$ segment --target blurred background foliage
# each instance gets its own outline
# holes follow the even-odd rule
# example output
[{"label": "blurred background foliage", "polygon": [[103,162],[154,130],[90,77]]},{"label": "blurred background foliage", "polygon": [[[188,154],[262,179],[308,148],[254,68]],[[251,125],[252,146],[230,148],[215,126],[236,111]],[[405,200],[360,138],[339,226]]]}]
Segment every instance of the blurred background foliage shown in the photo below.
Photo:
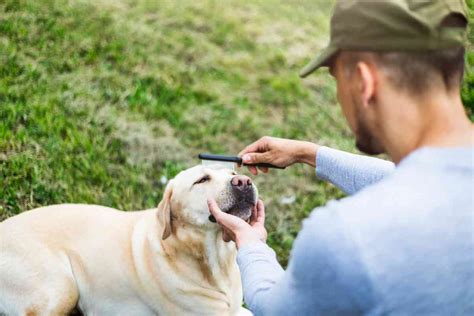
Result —
[{"label": "blurred background foliage", "polygon": [[[162,1],[100,0],[90,1],[40,0],[2,0],[0,8],[0,220],[38,206],[68,202],[101,204],[125,210],[133,210],[154,207],[160,201],[165,177],[169,179],[183,169],[200,163],[196,155],[201,152],[236,154],[246,145],[264,135],[302,139],[354,152],[353,140],[336,103],[335,83],[326,71],[321,71],[302,81],[296,73],[327,42],[331,1],[294,0],[290,2],[273,0],[243,1]],[[313,169],[303,166],[295,166],[283,171],[275,171],[254,179],[267,206],[269,243],[276,250],[281,263],[286,264],[291,246],[303,220],[312,209],[342,195],[334,186],[316,180]],[[468,71],[462,93],[464,101],[472,119],[474,111],[474,56],[470,45],[467,60]]]},{"label": "blurred background foliage", "polygon": [[465,106],[468,114],[471,120],[474,121],[474,27],[472,24],[474,20],[474,0],[466,0],[468,12],[469,26],[467,46],[466,63],[466,70],[464,80],[464,84],[462,90],[462,99]]}]

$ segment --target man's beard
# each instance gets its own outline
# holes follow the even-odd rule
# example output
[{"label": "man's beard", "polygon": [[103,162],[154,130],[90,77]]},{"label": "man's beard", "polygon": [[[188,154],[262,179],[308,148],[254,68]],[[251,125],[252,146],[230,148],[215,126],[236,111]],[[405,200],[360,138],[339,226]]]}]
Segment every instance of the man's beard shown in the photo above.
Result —
[{"label": "man's beard", "polygon": [[358,113],[357,117],[358,131],[356,135],[356,146],[360,151],[370,155],[376,155],[381,154],[385,152],[385,150],[377,138],[373,136],[369,129],[367,125],[360,116]]}]

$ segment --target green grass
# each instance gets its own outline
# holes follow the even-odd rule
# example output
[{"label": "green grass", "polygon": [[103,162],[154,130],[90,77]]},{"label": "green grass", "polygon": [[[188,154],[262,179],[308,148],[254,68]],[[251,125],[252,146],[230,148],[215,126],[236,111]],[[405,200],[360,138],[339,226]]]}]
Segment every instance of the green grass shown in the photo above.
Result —
[{"label": "green grass", "polygon": [[[198,152],[236,153],[249,143],[264,135],[303,139],[353,151],[353,141],[336,103],[335,84],[327,72],[322,71],[304,80],[298,79],[297,72],[327,41],[331,2],[300,0],[289,3],[282,1],[133,1],[129,0],[67,1],[6,0],[0,3],[0,164],[0,220],[41,205],[70,202],[93,203],[129,210],[153,207],[159,202],[163,189],[160,179],[163,175],[170,178],[183,169],[201,162],[196,159]],[[310,167],[296,166],[284,171],[275,171],[255,179],[267,206],[269,243],[277,252],[281,263],[286,264],[291,246],[303,220],[313,208],[342,195],[333,186],[318,181]],[[473,111],[474,75],[469,74],[463,97]],[[289,205],[280,204],[280,197],[296,195],[296,202]],[[470,52],[470,66],[474,57]]]},{"label": "green grass", "polygon": [[467,0],[466,2],[468,10],[468,17],[470,24],[469,32],[468,32],[466,64],[466,71],[464,79],[464,84],[462,90],[462,96],[463,102],[466,108],[466,111],[471,121],[474,121],[474,28],[471,21],[474,21],[474,0]]}]

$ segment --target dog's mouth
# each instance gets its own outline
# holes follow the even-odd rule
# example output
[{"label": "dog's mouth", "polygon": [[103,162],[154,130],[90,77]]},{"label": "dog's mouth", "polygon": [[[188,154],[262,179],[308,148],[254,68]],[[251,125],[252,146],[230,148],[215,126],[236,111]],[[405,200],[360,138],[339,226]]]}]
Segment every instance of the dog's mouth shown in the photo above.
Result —
[{"label": "dog's mouth", "polygon": [[[239,194],[235,194],[233,199],[233,203],[229,205],[219,205],[219,206],[223,212],[236,216],[248,222],[252,214],[252,211],[257,201],[257,197],[255,192],[256,191],[252,190],[247,192],[240,192]],[[215,223],[216,221],[215,217],[211,214],[209,217],[210,221]]]}]

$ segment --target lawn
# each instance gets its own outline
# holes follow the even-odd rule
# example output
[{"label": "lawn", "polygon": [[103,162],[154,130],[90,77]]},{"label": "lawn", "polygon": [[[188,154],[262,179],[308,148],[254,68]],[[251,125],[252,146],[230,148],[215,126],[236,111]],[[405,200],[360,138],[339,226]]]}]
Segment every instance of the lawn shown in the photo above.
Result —
[{"label": "lawn", "polygon": [[[134,210],[157,206],[163,191],[163,177],[170,178],[183,169],[200,163],[196,155],[201,152],[236,154],[246,145],[264,135],[302,139],[355,152],[351,135],[337,105],[334,82],[325,70],[301,81],[297,72],[328,40],[329,15],[333,2],[304,0],[286,1],[119,1],[107,0],[85,1],[41,1],[7,0],[0,3],[0,220],[38,206],[68,202],[101,204],[125,210]],[[312,169],[304,166],[295,166],[283,171],[274,171],[254,179],[267,206],[269,241],[282,263],[286,264],[291,246],[303,220],[314,208],[343,195],[332,186],[317,180]],[[474,101],[474,74],[466,79],[464,95],[472,113]],[[281,197],[294,197],[295,201],[287,205]],[[474,55],[470,47],[469,68],[474,64]]]}]

